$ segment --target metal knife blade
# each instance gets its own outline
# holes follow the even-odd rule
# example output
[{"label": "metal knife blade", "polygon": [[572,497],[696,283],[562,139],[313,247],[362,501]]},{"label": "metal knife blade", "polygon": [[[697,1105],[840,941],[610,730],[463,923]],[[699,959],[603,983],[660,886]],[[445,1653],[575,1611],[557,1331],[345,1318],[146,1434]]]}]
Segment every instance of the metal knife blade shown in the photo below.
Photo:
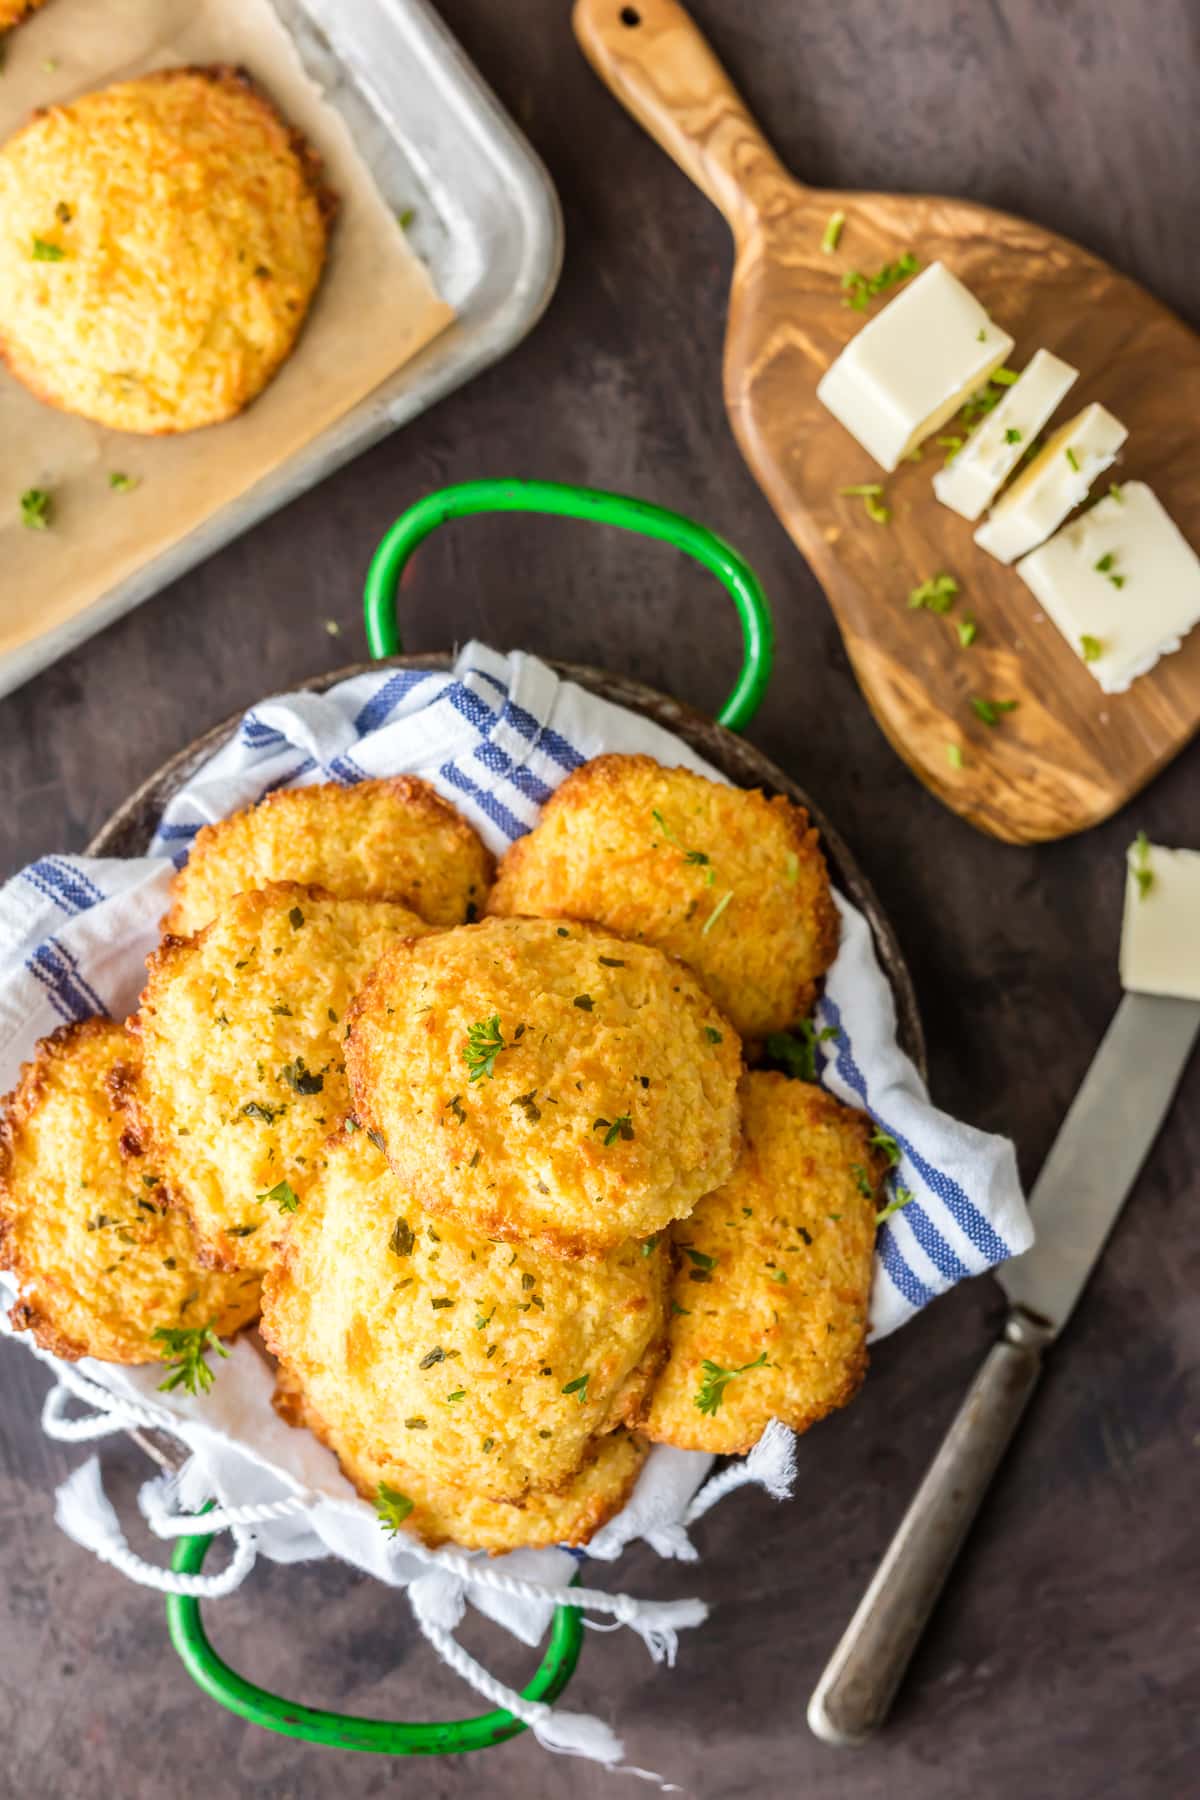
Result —
[{"label": "metal knife blade", "polygon": [[1161,1126],[1200,1029],[1200,1002],[1134,993],[1125,995],[1098,1049],[1032,1190],[1030,1208],[1037,1235],[1032,1248],[995,1271],[1012,1304],[1045,1323],[1056,1336],[1070,1316]]}]

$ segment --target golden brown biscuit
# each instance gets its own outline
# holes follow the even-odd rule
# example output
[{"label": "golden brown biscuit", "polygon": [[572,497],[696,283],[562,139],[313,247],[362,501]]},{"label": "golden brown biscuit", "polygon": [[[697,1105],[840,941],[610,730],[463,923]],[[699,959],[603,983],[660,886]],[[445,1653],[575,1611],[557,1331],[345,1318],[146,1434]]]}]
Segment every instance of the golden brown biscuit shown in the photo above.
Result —
[{"label": "golden brown biscuit", "polygon": [[264,1286],[263,1336],[276,1355],[294,1371],[321,1417],[342,1424],[363,1447],[381,1447],[434,1482],[448,1482],[497,1500],[518,1501],[530,1490],[554,1490],[572,1477],[594,1436],[638,1418],[662,1358],[668,1254],[664,1245],[628,1243],[601,1259],[570,1261],[491,1241],[446,1218],[434,1219],[412,1203],[375,1145],[359,1130],[327,1145],[322,1173],[309,1184]]},{"label": "golden brown biscuit", "polygon": [[540,1245],[561,1255],[595,1254],[660,1230],[731,1173],[738,1144],[739,1041],[690,973],[655,949],[618,940],[592,926],[522,919],[492,919],[397,947],[374,969],[353,1010],[347,1051],[357,1116],[380,1134],[399,1180],[427,1211],[454,1217],[483,1235]]},{"label": "golden brown biscuit", "polygon": [[30,14],[45,4],[45,0],[0,0],[0,33],[14,27]]},{"label": "golden brown biscuit", "polygon": [[335,1427],[318,1415],[292,1372],[280,1366],[275,1401],[277,1411],[290,1425],[309,1428],[338,1458],[343,1472],[363,1498],[376,1503],[383,1484],[413,1505],[402,1526],[433,1548],[445,1543],[498,1554],[522,1547],[584,1546],[630,1497],[646,1455],[646,1445],[621,1428],[591,1443],[582,1464],[566,1484],[554,1493],[531,1493],[520,1504],[492,1501],[465,1488],[439,1483],[389,1455],[368,1452],[343,1423]]},{"label": "golden brown biscuit", "polygon": [[646,1435],[682,1448],[732,1454],[750,1450],[772,1417],[800,1432],[852,1398],[865,1374],[867,1321],[875,1231],[876,1189],[885,1165],[871,1143],[872,1121],[811,1084],[770,1072],[751,1072],[743,1082],[744,1149],[731,1181],[701,1202],[686,1222],[672,1229],[679,1264],[674,1280],[667,1366],[653,1392]]},{"label": "golden brown biscuit", "polygon": [[404,776],[343,786],[333,783],[280,791],[256,805],[199,831],[186,865],[175,877],[165,931],[187,937],[207,925],[230,897],[280,879],[321,886],[341,899],[387,899],[407,905],[430,925],[449,926],[473,919],[482,912],[493,871],[493,859],[471,826],[425,780]]},{"label": "golden brown biscuit", "polygon": [[742,1036],[753,1041],[787,1028],[811,1009],[819,980],[837,954],[838,922],[823,856],[805,813],[785,798],[719,784],[682,768],[665,768],[647,755],[599,756],[568,776],[545,806],[535,830],[512,845],[502,860],[488,904],[490,914],[593,919],[620,936],[653,944],[686,962]]},{"label": "golden brown biscuit", "polygon": [[46,402],[115,429],[145,434],[187,430],[230,418],[264,389],[295,343],[322,270],[333,201],[321,182],[319,161],[243,73],[219,67],[164,69],[41,111],[0,149],[0,351],[15,376]]},{"label": "golden brown biscuit", "polygon": [[129,1123],[121,1098],[137,1077],[139,1046],[119,1024],[99,1017],[59,1028],[24,1066],[0,1128],[0,1265],[16,1273],[23,1295],[9,1315],[16,1329],[29,1329],[42,1347],[70,1360],[85,1356],[126,1364],[158,1361],[164,1352],[153,1340],[155,1329],[212,1325],[218,1336],[228,1336],[258,1316],[259,1282],[256,1276],[213,1273],[200,1267],[187,1218],[167,1206],[165,1187]]},{"label": "golden brown biscuit", "polygon": [[325,1137],[339,1125],[349,1105],[343,1050],[349,1004],[361,979],[387,946],[431,929],[406,908],[385,902],[340,900],[299,884],[278,883],[232,899],[213,923],[194,939],[168,939],[148,961],[148,980],[134,1024],[143,1038],[144,1076],[140,1103],[144,1129],[174,1199],[186,1206],[205,1252],[217,1266],[262,1269],[269,1265],[282,1214],[306,1190]]}]

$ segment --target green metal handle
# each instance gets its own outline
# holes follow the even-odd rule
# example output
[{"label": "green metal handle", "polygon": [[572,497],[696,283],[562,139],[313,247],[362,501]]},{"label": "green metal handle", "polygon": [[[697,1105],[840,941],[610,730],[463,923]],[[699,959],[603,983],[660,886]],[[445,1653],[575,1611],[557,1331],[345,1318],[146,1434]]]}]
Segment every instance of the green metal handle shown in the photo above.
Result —
[{"label": "green metal handle", "polygon": [[[430,1723],[407,1723],[352,1716],[310,1707],[274,1694],[243,1678],[219,1657],[204,1631],[197,1599],[171,1594],[165,1602],[172,1644],[192,1678],[212,1699],[250,1722],[280,1734],[337,1748],[397,1756],[455,1754],[501,1743],[527,1729],[524,1723],[502,1708],[462,1720]],[[563,1605],[556,1609],[545,1657],[530,1683],[521,1691],[525,1700],[551,1703],[562,1693],[575,1670],[584,1631],[579,1608]],[[213,1539],[209,1535],[193,1535],[177,1540],[171,1564],[175,1572],[198,1573]]]},{"label": "green metal handle", "polygon": [[386,533],[372,559],[365,584],[366,635],[373,658],[398,655],[402,644],[396,616],[396,600],[401,574],[413,552],[436,527],[449,520],[482,513],[526,512],[591,520],[674,544],[714,573],[730,593],[740,617],[743,642],[743,666],[717,721],[731,730],[744,729],[757,709],[770,677],[774,645],[771,609],[756,574],[735,549],[713,532],[689,518],[649,502],[603,490],[541,481],[481,480],[433,491],[406,511]]}]

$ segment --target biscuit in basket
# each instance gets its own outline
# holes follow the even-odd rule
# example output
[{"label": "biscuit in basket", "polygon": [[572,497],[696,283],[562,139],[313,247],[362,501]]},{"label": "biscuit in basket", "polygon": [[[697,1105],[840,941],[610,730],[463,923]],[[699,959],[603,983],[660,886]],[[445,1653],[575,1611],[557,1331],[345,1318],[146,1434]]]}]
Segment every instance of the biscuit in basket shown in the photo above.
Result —
[{"label": "biscuit in basket", "polygon": [[153,1337],[155,1331],[211,1325],[217,1336],[229,1336],[258,1316],[260,1283],[256,1275],[215,1273],[200,1266],[187,1217],[167,1205],[165,1186],[131,1126],[121,1098],[137,1077],[139,1046],[118,1023],[98,1017],[65,1026],[40,1043],[8,1100],[0,1135],[0,1266],[16,1273],[22,1293],[10,1316],[17,1329],[29,1329],[42,1347],[70,1360],[85,1356],[126,1364],[158,1361],[164,1353]]},{"label": "biscuit in basket", "polygon": [[317,1414],[291,1370],[279,1367],[275,1408],[290,1425],[309,1428],[338,1458],[342,1471],[364,1499],[377,1503],[382,1488],[390,1489],[392,1515],[397,1516],[410,1506],[401,1524],[432,1548],[446,1543],[499,1554],[518,1548],[586,1545],[599,1529],[623,1507],[630,1496],[647,1453],[646,1444],[622,1428],[590,1443],[580,1467],[560,1489],[551,1493],[532,1493],[518,1504],[493,1501],[464,1487],[439,1483],[388,1453],[367,1451],[344,1423],[332,1424]]},{"label": "biscuit in basket", "polygon": [[615,939],[595,926],[498,917],[396,947],[374,969],[354,1007],[347,1051],[356,1113],[381,1139],[400,1182],[425,1210],[454,1217],[479,1234],[535,1244],[562,1255],[596,1254],[659,1231],[732,1173],[738,1142],[741,1051],[737,1036],[688,970],[656,949]]},{"label": "biscuit in basket", "polygon": [[732,1454],[749,1451],[773,1417],[799,1432],[852,1399],[865,1375],[867,1323],[875,1235],[876,1189],[885,1165],[871,1142],[872,1122],[814,1085],[771,1072],[750,1072],[743,1083],[744,1149],[731,1181],[707,1198],[672,1232],[678,1263],[673,1285],[667,1364],[651,1397],[646,1435],[681,1448]]},{"label": "biscuit in basket", "polygon": [[608,754],[595,758],[567,777],[547,803],[534,830],[514,843],[502,860],[487,908],[491,914],[593,919],[617,935],[656,945],[687,963],[742,1037],[753,1041],[786,1029],[812,1009],[818,983],[837,954],[838,921],[823,855],[805,812],[785,798],[720,784],[685,769],[664,767],[647,755]]},{"label": "biscuit in basket", "polygon": [[265,387],[294,346],[322,271],[334,201],[322,183],[319,160],[241,71],[218,67],[165,69],[42,110],[0,149],[0,350],[14,375],[41,399],[99,424],[134,433],[178,432],[225,420],[240,411]]},{"label": "biscuit in basket", "polygon": [[392,900],[407,905],[431,926],[457,925],[481,915],[493,872],[493,859],[470,824],[426,782],[410,775],[344,785],[329,783],[275,792],[257,805],[203,828],[196,837],[188,861],[175,877],[165,931],[183,937],[205,927],[230,897],[280,879],[319,885],[340,898]]},{"label": "biscuit in basket", "polygon": [[305,1195],[325,1138],[339,1126],[350,1104],[343,1056],[347,1013],[357,985],[386,947],[431,929],[406,908],[386,902],[340,900],[300,884],[279,883],[235,897],[203,932],[185,941],[169,937],[151,958],[136,1025],[143,1043],[144,1079],[137,1104],[147,1137],[174,1199],[187,1207],[205,1252],[217,1266],[263,1270],[271,1261],[272,1243],[289,1208]]},{"label": "biscuit in basket", "polygon": [[425,1215],[400,1186],[379,1149],[360,1131],[344,1133],[326,1147],[323,1173],[306,1188],[264,1285],[263,1337],[296,1376],[319,1416],[348,1430],[356,1441],[418,1469],[423,1481],[456,1485],[493,1500],[519,1501],[531,1490],[555,1490],[573,1477],[595,1436],[638,1418],[662,1359],[669,1255],[665,1245],[629,1243],[601,1258],[570,1261],[487,1239],[452,1220]]}]

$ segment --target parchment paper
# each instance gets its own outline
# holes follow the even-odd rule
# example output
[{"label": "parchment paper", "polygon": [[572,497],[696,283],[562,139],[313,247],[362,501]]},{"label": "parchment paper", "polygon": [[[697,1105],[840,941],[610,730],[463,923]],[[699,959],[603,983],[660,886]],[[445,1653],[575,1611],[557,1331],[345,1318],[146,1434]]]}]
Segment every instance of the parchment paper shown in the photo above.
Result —
[{"label": "parchment paper", "polygon": [[[0,142],[23,124],[34,107],[65,99],[152,68],[185,63],[231,62],[245,66],[324,158],[328,182],[341,200],[322,281],[299,342],[277,377],[247,411],[232,421],[173,437],[145,437],[105,430],[41,404],[0,368],[0,657],[45,631],[77,617],[114,585],[238,496],[349,409],[446,327],[452,316],[376,188],[339,115],[322,99],[268,0],[50,0],[44,10],[8,36],[0,94]],[[19,496],[33,486],[53,492],[53,529],[33,532],[19,521]],[[108,484],[113,470],[141,478],[135,491],[114,492]]]}]

